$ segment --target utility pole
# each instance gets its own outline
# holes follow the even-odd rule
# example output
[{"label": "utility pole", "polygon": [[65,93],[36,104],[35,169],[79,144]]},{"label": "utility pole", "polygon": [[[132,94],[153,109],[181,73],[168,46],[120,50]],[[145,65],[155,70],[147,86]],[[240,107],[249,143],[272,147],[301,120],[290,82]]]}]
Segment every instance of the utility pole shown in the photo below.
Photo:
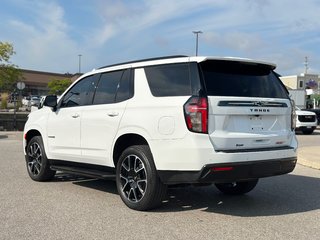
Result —
[{"label": "utility pole", "polygon": [[80,54],[78,55],[79,59],[79,72],[77,73],[81,73],[81,59],[82,55]]},{"label": "utility pole", "polygon": [[17,115],[16,117],[17,113],[16,115],[17,108],[16,110],[17,104],[17,93],[15,88],[13,94],[12,92],[13,97],[14,107],[14,120],[13,125],[14,131],[17,131]]},{"label": "utility pole", "polygon": [[305,74],[307,74],[309,68],[308,64],[309,66],[308,58],[306,55],[304,64],[305,66]]},{"label": "utility pole", "polygon": [[199,34],[202,34],[204,32],[200,31],[193,31],[193,32],[196,36],[196,56],[198,56],[198,38]]}]

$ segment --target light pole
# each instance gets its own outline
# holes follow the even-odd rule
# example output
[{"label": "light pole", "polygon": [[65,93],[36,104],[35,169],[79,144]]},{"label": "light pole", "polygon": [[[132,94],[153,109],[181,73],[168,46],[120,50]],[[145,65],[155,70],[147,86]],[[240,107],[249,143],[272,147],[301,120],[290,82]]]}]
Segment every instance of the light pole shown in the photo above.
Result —
[{"label": "light pole", "polygon": [[204,32],[200,31],[193,31],[193,32],[196,36],[196,57],[198,54],[198,35]]},{"label": "light pole", "polygon": [[80,54],[78,55],[79,59],[79,73],[81,73],[81,59],[82,55]]}]

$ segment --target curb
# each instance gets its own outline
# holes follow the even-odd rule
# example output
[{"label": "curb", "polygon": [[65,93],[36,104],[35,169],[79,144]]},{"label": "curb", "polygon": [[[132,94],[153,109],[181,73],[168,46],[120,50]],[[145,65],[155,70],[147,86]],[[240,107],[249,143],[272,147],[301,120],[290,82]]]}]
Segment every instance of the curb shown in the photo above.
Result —
[{"label": "curb", "polygon": [[306,159],[303,155],[305,154],[299,153],[298,152],[297,158],[298,156],[298,160],[297,163],[301,165],[315,169],[320,170],[320,161],[310,160]]},{"label": "curb", "polygon": [[19,140],[17,139],[22,139],[23,133],[22,131],[2,131],[4,132],[0,132],[0,139],[14,139]]},{"label": "curb", "polygon": [[300,157],[298,157],[298,161],[297,163],[306,167],[312,168],[315,169],[320,170],[320,163],[319,163],[312,161],[304,159]]}]

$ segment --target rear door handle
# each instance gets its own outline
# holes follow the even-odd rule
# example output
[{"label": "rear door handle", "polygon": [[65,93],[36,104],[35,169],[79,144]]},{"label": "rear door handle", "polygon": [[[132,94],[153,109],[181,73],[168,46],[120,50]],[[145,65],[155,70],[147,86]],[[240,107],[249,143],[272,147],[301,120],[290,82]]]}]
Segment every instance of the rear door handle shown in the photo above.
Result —
[{"label": "rear door handle", "polygon": [[78,118],[80,115],[77,113],[76,113],[72,115],[71,114],[72,118]]},{"label": "rear door handle", "polygon": [[111,112],[107,114],[108,116],[113,117],[117,116],[120,114],[116,112]]}]

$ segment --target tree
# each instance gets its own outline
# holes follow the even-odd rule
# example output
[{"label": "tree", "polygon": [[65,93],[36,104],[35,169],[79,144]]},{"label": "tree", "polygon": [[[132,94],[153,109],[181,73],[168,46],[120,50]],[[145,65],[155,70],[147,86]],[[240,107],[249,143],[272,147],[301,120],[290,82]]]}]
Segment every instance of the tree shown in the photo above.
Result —
[{"label": "tree", "polygon": [[12,64],[10,61],[10,57],[15,54],[15,52],[11,43],[5,42],[1,42],[0,40],[0,92],[5,91],[10,91],[14,89],[15,87],[15,83],[16,83],[22,78],[22,74],[20,70],[18,69],[16,65]]},{"label": "tree", "polygon": [[6,62],[8,63],[10,59],[10,57],[14,54],[16,53],[14,52],[12,44],[11,44],[7,42],[1,42],[0,40],[0,62]]},{"label": "tree", "polygon": [[314,96],[313,94],[311,98],[313,103],[314,100],[312,99],[315,99],[316,105],[316,107],[319,107],[320,103],[320,94],[314,94]]},{"label": "tree", "polygon": [[71,79],[67,78],[63,79],[55,79],[51,80],[48,84],[48,88],[50,89],[49,94],[61,95],[71,84],[72,83]]}]

